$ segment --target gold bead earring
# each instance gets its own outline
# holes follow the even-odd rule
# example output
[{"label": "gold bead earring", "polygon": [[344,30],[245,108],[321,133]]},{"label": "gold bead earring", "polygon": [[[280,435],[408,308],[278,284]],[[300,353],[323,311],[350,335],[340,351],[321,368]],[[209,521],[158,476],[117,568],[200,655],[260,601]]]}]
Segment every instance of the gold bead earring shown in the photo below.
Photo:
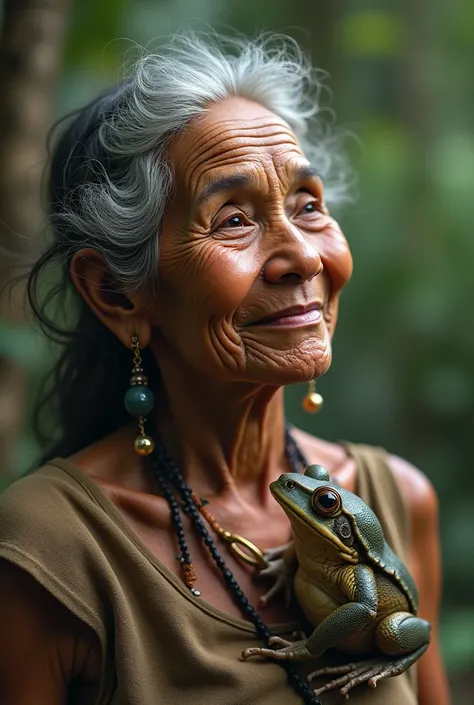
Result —
[{"label": "gold bead earring", "polygon": [[124,401],[126,409],[131,415],[137,419],[139,431],[139,436],[135,439],[134,448],[137,454],[143,456],[150,455],[154,449],[154,440],[145,433],[145,417],[154,409],[154,396],[152,391],[148,387],[148,381],[142,366],[142,361],[138,336],[133,335],[131,344],[133,355],[133,366],[130,381],[130,387],[126,392]]},{"label": "gold bead earring", "polygon": [[303,407],[307,412],[312,413],[316,413],[320,411],[323,405],[323,398],[320,394],[316,392],[316,385],[315,380],[310,380],[308,384],[308,391],[304,398],[302,403]]}]

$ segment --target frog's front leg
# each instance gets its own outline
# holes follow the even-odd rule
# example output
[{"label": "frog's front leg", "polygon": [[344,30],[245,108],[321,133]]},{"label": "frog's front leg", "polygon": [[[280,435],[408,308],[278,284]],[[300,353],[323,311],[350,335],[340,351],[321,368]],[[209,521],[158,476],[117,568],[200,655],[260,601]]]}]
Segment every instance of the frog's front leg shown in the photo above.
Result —
[{"label": "frog's front leg", "polygon": [[350,567],[343,577],[343,583],[347,591],[354,600],[338,607],[318,625],[308,639],[295,642],[282,644],[282,640],[273,640],[273,645],[283,645],[277,650],[255,647],[246,649],[242,654],[243,660],[256,655],[278,659],[304,660],[321,655],[328,649],[338,644],[354,634],[360,631],[376,618],[378,602],[375,578],[371,568],[362,564]]},{"label": "frog's front leg", "polygon": [[264,556],[269,566],[259,571],[258,577],[274,579],[274,583],[270,588],[267,593],[260,597],[260,602],[265,606],[273,596],[282,590],[284,590],[287,605],[290,603],[293,581],[297,568],[297,561],[293,541],[275,549],[271,549],[265,552]]}]

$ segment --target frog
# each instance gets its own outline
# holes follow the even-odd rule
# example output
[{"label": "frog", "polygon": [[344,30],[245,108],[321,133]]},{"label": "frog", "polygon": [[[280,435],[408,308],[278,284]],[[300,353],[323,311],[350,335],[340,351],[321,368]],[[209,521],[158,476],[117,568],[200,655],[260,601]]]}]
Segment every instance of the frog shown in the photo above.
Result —
[{"label": "frog", "polygon": [[244,660],[254,656],[298,661],[317,658],[331,648],[344,653],[349,662],[316,670],[308,675],[308,682],[327,676],[333,677],[312,692],[316,696],[339,687],[342,696],[347,699],[352,688],[363,683],[375,688],[380,680],[400,675],[416,662],[430,645],[431,624],[418,616],[418,595],[415,583],[407,568],[388,545],[377,516],[360,497],[332,482],[326,469],[320,465],[310,465],[303,474],[286,473],[270,484],[270,491],[287,515],[291,523],[294,543],[285,551],[285,566],[294,566],[292,585],[295,596],[307,620],[314,629],[310,635],[291,642],[276,636],[270,639],[269,648],[251,647],[241,652]]}]

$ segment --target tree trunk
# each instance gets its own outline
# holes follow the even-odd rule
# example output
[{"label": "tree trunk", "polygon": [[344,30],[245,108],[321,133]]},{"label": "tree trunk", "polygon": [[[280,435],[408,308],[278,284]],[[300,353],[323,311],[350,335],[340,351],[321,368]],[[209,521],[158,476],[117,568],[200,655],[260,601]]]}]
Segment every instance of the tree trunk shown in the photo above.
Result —
[{"label": "tree trunk", "polygon": [[[47,133],[51,125],[53,94],[61,59],[69,0],[3,0],[3,25],[0,37],[0,254],[0,321],[20,326],[26,323],[22,286],[15,287],[11,292],[5,286],[34,256],[36,248],[35,241],[43,226],[41,178],[45,163]],[[0,474],[8,474],[12,471],[15,446],[18,440],[24,404],[25,374],[18,363],[4,353],[0,357]]]}]

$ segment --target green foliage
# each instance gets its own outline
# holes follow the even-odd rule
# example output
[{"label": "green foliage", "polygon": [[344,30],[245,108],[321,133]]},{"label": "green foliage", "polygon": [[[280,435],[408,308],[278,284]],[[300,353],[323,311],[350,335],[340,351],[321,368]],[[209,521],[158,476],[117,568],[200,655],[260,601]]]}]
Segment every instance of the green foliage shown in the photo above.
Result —
[{"label": "green foliage", "polygon": [[443,619],[441,632],[443,636],[443,657],[448,671],[455,671],[468,672],[472,667],[474,648],[474,610],[467,608],[459,608],[455,611],[453,611]]},{"label": "green foliage", "polygon": [[43,338],[33,329],[17,325],[9,324],[5,321],[0,320],[0,356],[3,356],[15,359],[27,370],[38,374],[42,374],[44,370],[44,359],[46,346]]},{"label": "green foliage", "polygon": [[[279,0],[270,3],[151,0],[83,0],[74,7],[57,113],[78,106],[120,75],[123,52],[133,53],[133,42],[144,44],[182,26],[206,22],[224,31],[227,24],[250,34],[257,29],[278,29],[294,35],[332,75],[333,105],[340,121],[360,137],[349,145],[359,174],[360,199],[341,218],[354,254],[355,274],[343,295],[332,369],[317,385],[326,400],[322,414],[308,418],[301,409],[302,388],[288,391],[289,418],[312,432],[334,440],[342,438],[383,445],[424,469],[439,492],[445,583],[442,637],[447,665],[453,670],[463,668],[474,658],[474,613],[467,607],[474,593],[472,499],[474,495],[474,476],[471,471],[474,385],[474,330],[470,305],[474,298],[472,221],[474,200],[474,104],[470,87],[474,54],[474,5],[463,0],[434,1],[424,10],[416,3],[362,0],[340,3],[289,3]],[[44,363],[42,347],[28,343],[21,332],[11,333],[2,342],[31,369],[32,357]],[[34,453],[30,434],[26,432],[22,463]]]},{"label": "green foliage", "polygon": [[123,46],[119,38],[123,37],[124,21],[129,4],[128,0],[102,0],[98,3],[89,1],[74,3],[71,14],[69,35],[65,53],[64,62],[66,69],[72,67],[74,71],[81,67],[89,67],[94,73],[108,67],[114,71],[121,62]]},{"label": "green foliage", "polygon": [[339,46],[348,54],[373,57],[390,56],[395,54],[401,50],[404,40],[403,24],[397,16],[381,11],[356,11],[356,12],[344,14],[339,23]]}]

